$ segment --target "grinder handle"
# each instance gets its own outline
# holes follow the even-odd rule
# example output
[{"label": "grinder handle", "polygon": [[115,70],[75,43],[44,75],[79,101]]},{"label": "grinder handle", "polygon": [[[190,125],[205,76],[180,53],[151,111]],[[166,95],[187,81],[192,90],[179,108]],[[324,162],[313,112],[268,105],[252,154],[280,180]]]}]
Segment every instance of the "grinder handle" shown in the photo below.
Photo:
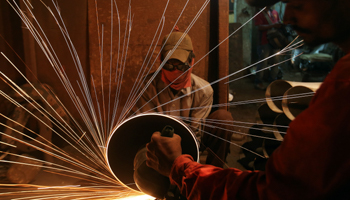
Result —
[{"label": "grinder handle", "polygon": [[166,125],[161,132],[161,136],[166,137],[173,137],[174,132],[174,128],[171,126],[170,125]]}]

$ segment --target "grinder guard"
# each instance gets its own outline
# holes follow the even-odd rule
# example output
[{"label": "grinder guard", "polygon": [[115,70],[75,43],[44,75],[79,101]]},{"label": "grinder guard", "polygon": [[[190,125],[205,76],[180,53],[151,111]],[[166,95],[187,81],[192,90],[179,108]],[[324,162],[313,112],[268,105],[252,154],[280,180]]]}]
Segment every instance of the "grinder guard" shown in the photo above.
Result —
[{"label": "grinder guard", "polygon": [[[134,161],[140,163],[135,167],[139,168],[139,165],[146,165],[143,161],[146,149],[145,146],[151,139],[152,134],[157,131],[161,132],[164,127],[168,125],[174,128],[176,134],[180,135],[183,154],[188,154],[198,161],[199,155],[198,145],[194,135],[190,128],[187,127],[187,125],[173,117],[166,115],[155,113],[148,113],[134,116],[126,120],[114,129],[112,134],[109,139],[107,146],[107,161],[110,169],[118,180],[127,187],[137,191],[141,191],[161,199],[167,191],[170,184],[169,179],[159,174],[154,170],[146,166],[142,166],[140,170],[134,175]],[[148,179],[154,179],[153,183],[146,184],[146,188],[142,188],[148,181],[140,181],[144,175]],[[135,183],[134,176],[137,179],[138,187]],[[142,176],[140,178],[140,172]]]}]

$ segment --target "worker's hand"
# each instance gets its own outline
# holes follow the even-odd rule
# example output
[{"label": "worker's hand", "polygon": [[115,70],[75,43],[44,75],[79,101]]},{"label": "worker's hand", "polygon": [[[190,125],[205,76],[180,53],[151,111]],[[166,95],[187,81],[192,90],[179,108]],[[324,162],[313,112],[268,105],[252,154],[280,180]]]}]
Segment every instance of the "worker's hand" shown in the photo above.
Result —
[{"label": "worker's hand", "polygon": [[160,132],[156,132],[152,134],[151,142],[146,145],[147,149],[147,154],[146,152],[147,159],[146,164],[157,171],[161,174],[165,176],[169,176],[170,174],[171,168],[176,158],[182,154],[181,143],[181,137],[178,135],[174,133],[173,137],[163,137]]}]

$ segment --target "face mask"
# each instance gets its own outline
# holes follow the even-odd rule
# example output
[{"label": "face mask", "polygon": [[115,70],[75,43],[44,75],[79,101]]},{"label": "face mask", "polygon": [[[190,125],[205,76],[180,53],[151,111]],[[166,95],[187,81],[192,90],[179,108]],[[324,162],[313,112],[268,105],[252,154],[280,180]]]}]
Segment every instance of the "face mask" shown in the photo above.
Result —
[{"label": "face mask", "polygon": [[176,90],[180,90],[191,86],[191,76],[192,68],[191,68],[186,72],[185,73],[181,71],[176,69],[172,71],[167,71],[169,70],[162,69],[162,81],[166,84],[168,85],[171,84],[170,87]]}]

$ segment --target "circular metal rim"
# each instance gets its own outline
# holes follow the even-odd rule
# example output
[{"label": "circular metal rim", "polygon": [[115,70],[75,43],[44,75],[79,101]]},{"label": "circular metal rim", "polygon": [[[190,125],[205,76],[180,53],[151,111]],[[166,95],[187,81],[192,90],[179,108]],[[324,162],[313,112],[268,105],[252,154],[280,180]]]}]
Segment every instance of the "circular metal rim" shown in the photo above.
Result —
[{"label": "circular metal rim", "polygon": [[111,167],[108,157],[108,153],[110,141],[113,136],[116,132],[116,130],[126,123],[133,119],[149,115],[153,115],[165,117],[175,121],[176,122],[180,124],[186,129],[187,129],[190,134],[192,137],[196,146],[197,152],[197,158],[196,162],[199,162],[199,146],[195,136],[193,133],[193,131],[183,122],[171,116],[158,113],[140,113],[142,114],[138,114],[127,119],[114,128],[111,135],[109,137],[107,141],[107,145],[105,149],[105,159],[107,163],[108,167],[108,168],[112,174],[123,186],[127,187],[132,190],[139,192],[141,192],[140,191],[130,187],[127,185],[116,176]]}]

